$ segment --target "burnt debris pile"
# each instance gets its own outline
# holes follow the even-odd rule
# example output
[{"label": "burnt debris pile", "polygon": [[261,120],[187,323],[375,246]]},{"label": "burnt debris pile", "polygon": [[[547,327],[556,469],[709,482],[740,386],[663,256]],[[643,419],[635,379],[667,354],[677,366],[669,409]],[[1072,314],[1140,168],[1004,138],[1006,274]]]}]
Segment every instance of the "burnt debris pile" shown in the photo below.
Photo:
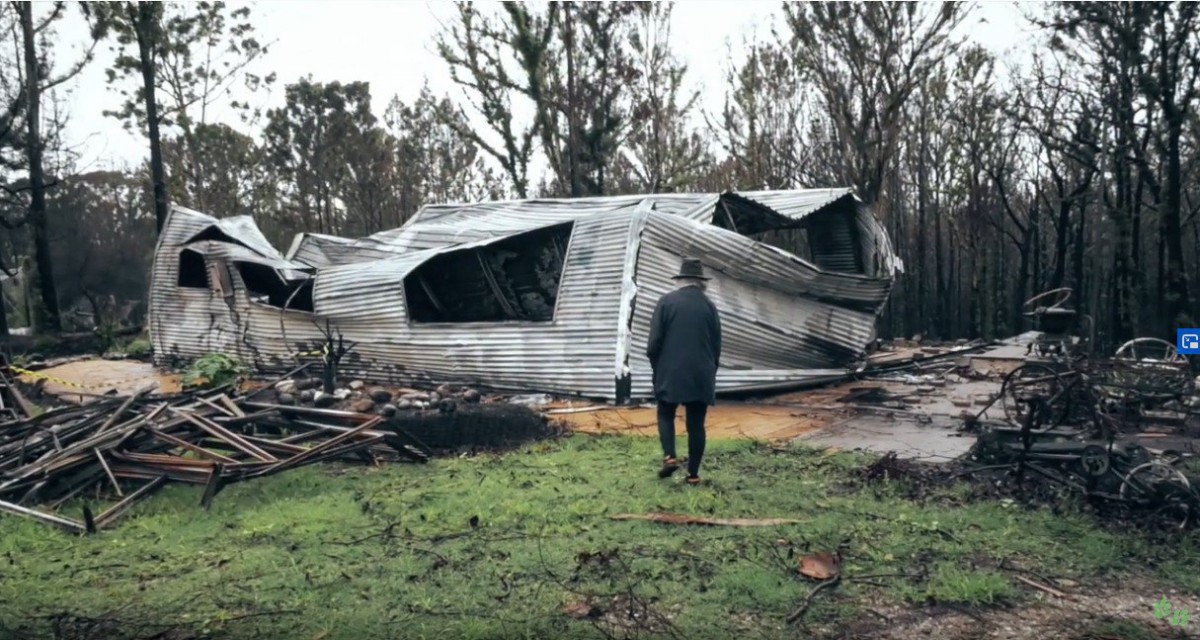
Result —
[{"label": "burnt debris pile", "polygon": [[[184,483],[202,486],[201,506],[206,508],[220,491],[229,484],[272,475],[318,462],[331,461],[372,464],[383,460],[423,462],[430,458],[430,449],[400,425],[384,416],[341,410],[270,404],[252,394],[241,395],[231,386],[179,394],[155,395],[148,389],[126,396],[98,397],[81,406],[67,406],[39,414],[7,376],[0,376],[0,399],[4,402],[0,433],[0,511],[32,519],[80,534],[112,526],[135,505],[168,483]],[[110,505],[94,511],[93,506]]]},{"label": "burnt debris pile", "polygon": [[1153,516],[1180,528],[1194,525],[1200,512],[1200,472],[1195,454],[1200,453],[1200,383],[1189,362],[1171,343],[1155,338],[1139,338],[1123,344],[1110,358],[1093,355],[1089,340],[1078,338],[1073,328],[1075,314],[1063,305],[1070,290],[1057,290],[1029,301],[1057,297],[1053,304],[1038,306],[1029,312],[1041,333],[1030,345],[1024,361],[1007,375],[999,392],[979,413],[965,417],[968,429],[982,433],[971,456],[988,471],[1013,484],[1048,483],[1079,495],[1098,508],[1123,511],[1132,517]]}]

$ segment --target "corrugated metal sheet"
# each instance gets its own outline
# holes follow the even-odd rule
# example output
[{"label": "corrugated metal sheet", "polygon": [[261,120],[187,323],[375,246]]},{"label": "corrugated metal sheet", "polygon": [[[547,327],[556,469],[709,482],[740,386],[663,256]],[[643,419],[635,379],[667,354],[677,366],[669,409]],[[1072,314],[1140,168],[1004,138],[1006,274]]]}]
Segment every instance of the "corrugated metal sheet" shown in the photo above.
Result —
[{"label": "corrugated metal sheet", "polygon": [[827,206],[847,197],[857,200],[852,189],[845,187],[840,188],[795,190],[789,191],[744,191],[736,192],[737,196],[756,202],[786,217],[798,220]]},{"label": "corrugated metal sheet", "polygon": [[300,262],[262,255],[245,247],[224,242],[211,240],[193,242],[186,245],[187,249],[196,251],[206,256],[233,261],[241,261],[259,264],[284,271],[312,271],[312,266]]},{"label": "corrugated metal sheet", "polygon": [[252,301],[236,270],[230,270],[233,295],[228,298],[210,290],[177,287],[179,254],[185,246],[204,254],[207,262],[214,260],[248,260],[284,268],[307,268],[302,264],[287,261],[271,247],[256,229],[251,234],[244,226],[247,219],[218,226],[225,234],[246,233],[246,238],[236,236],[246,247],[211,240],[188,243],[189,239],[218,224],[217,219],[180,207],[173,207],[158,241],[151,278],[150,311],[150,328],[156,361],[163,364],[175,359],[190,359],[214,352],[229,353],[265,369],[276,369],[295,361],[291,354],[314,347],[321,339],[311,314],[292,311],[287,312]]},{"label": "corrugated metal sheet", "polygon": [[[821,380],[845,373],[874,338],[874,321],[891,288],[896,261],[885,233],[864,208],[847,207],[841,221],[856,234],[866,274],[834,273],[781,250],[711,224],[722,194],[674,194],[666,195],[427,206],[403,227],[356,241],[311,233],[299,236],[284,259],[243,219],[227,224],[179,207],[172,212],[156,250],[151,299],[151,328],[158,357],[196,357],[212,351],[229,351],[271,370],[294,364],[296,352],[313,348],[322,337],[317,327],[329,323],[358,345],[343,369],[353,375],[398,382],[453,382],[501,389],[544,391],[601,398],[613,398],[622,375],[631,374],[630,389],[636,398],[650,395],[650,371],[644,353],[650,315],[658,298],[672,287],[671,277],[683,256],[698,256],[714,276],[708,291],[721,313],[726,337],[718,388],[729,391]],[[564,262],[554,317],[552,322],[414,323],[408,317],[403,278],[436,255],[475,247],[569,220],[574,223]],[[181,246],[213,224],[272,264],[315,267],[314,313],[287,312],[250,300],[235,269],[232,274],[234,295],[226,298],[208,291],[175,287]],[[732,194],[797,220],[847,197],[848,189]],[[222,251],[217,240],[196,243],[209,260],[246,258],[241,246]]]},{"label": "corrugated metal sheet", "polygon": [[427,324],[409,323],[405,306],[403,277],[435,255],[482,245],[502,239],[500,235],[477,243],[417,252],[399,258],[319,270],[313,291],[318,316],[332,318],[348,338],[359,342],[362,372],[399,381],[451,381],[513,390],[542,389],[600,398],[614,394],[613,358],[615,353],[621,282],[630,217],[593,216],[576,222],[568,248],[553,322]]},{"label": "corrugated metal sheet", "polygon": [[651,214],[642,237],[637,266],[638,291],[633,314],[633,394],[644,397],[650,393],[651,371],[644,353],[653,309],[658,299],[674,288],[672,278],[684,256],[698,257],[712,276],[706,291],[721,315],[723,337],[722,369],[717,373],[719,391],[794,380],[828,377],[831,367],[847,368],[864,355],[864,348],[875,339],[875,311],[890,291],[887,281],[825,273],[787,254],[723,229],[675,217]]}]

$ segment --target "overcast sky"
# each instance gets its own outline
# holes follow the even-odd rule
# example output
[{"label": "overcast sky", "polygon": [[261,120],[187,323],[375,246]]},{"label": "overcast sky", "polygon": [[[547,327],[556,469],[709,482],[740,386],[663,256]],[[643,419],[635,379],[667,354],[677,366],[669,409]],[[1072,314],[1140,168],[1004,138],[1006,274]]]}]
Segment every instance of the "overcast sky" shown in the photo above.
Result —
[{"label": "overcast sky", "polygon": [[[258,69],[277,72],[278,81],[268,94],[252,97],[254,103],[275,107],[283,102],[283,85],[310,74],[317,81],[369,81],[376,114],[380,116],[393,94],[404,100],[414,99],[426,79],[436,94],[462,95],[433,49],[435,35],[454,9],[450,2],[411,0],[265,0],[251,4],[253,20],[262,41],[270,43],[270,50]],[[682,0],[673,11],[671,41],[676,52],[688,63],[690,82],[701,91],[703,107],[711,112],[721,108],[724,69],[730,63],[726,42],[736,45],[756,31],[766,35],[773,17],[780,15],[780,2],[758,0]],[[109,89],[104,70],[112,59],[106,46],[73,85],[68,102],[71,118],[66,137],[81,155],[82,171],[135,164],[149,154],[143,136],[124,131],[119,123],[101,113],[118,105],[117,95]],[[1012,62],[1028,50],[1030,35],[1021,17],[1021,6],[1010,0],[981,2],[967,27],[970,37]],[[55,49],[60,63],[74,58],[86,35],[81,20],[73,20],[61,30],[62,44]]]}]

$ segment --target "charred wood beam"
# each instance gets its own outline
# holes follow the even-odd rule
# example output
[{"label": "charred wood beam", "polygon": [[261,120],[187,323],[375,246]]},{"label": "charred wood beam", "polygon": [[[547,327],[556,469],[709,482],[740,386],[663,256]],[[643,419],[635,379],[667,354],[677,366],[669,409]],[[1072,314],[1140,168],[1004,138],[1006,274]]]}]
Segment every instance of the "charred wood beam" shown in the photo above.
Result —
[{"label": "charred wood beam", "polygon": [[163,485],[167,479],[167,475],[161,475],[136,490],[124,499],[95,518],[96,526],[102,528],[111,523],[122,516],[138,502]]},{"label": "charred wood beam", "polygon": [[15,504],[0,500],[0,511],[33,519],[56,526],[73,533],[86,533],[86,528],[83,524],[73,520]]},{"label": "charred wood beam", "polygon": [[519,319],[520,317],[511,304],[500,287],[490,266],[483,256],[482,252],[476,252],[477,261],[490,288],[507,316],[513,319]]},{"label": "charred wood beam", "polygon": [[729,225],[731,230],[737,233],[738,229],[733,216],[729,209],[727,202],[726,203],[723,199],[720,204],[724,212]]},{"label": "charred wood beam", "polygon": [[418,273],[416,277],[422,289],[438,313],[443,314],[445,313],[445,308],[435,294],[432,288],[425,279],[423,274]]}]

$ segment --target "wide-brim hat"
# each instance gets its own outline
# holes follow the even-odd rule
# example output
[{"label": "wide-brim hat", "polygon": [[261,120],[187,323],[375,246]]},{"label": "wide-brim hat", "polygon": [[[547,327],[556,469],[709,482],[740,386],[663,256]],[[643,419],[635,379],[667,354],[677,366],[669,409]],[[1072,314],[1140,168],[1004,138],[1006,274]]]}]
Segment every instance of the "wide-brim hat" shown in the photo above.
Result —
[{"label": "wide-brim hat", "polygon": [[699,259],[691,258],[685,258],[682,263],[678,274],[671,277],[674,279],[681,279],[685,278],[689,279],[710,280],[710,278],[704,274],[703,266]]}]

